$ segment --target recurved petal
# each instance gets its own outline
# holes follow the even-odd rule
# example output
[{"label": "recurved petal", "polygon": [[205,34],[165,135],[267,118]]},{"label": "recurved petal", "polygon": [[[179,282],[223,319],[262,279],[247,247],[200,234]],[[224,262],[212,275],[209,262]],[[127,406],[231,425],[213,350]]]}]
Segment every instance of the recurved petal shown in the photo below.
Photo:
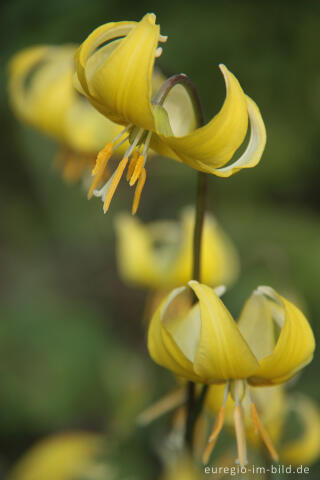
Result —
[{"label": "recurved petal", "polygon": [[259,359],[260,368],[249,381],[254,385],[266,385],[282,383],[287,380],[312,360],[315,344],[313,333],[307,320],[299,309],[289,301],[279,295],[276,291],[269,287],[258,287],[258,292],[266,297],[272,312],[272,316],[274,321],[280,329],[280,333],[273,351],[268,355]]},{"label": "recurved petal", "polygon": [[159,135],[160,139],[168,145],[182,161],[188,164],[193,168],[210,173],[215,169],[224,166],[232,157],[244,140],[248,125],[248,110],[246,97],[237,79],[224,65],[220,65],[226,85],[226,98],[220,112],[206,125],[180,137],[171,136],[167,137]]},{"label": "recurved petal", "polygon": [[[121,26],[114,24],[108,29],[102,29],[101,35],[97,33],[86,40],[80,50],[76,60],[79,80],[88,97],[92,97],[93,101],[103,106],[103,112],[112,120],[118,123],[126,124],[130,123],[149,130],[154,128],[153,115],[151,105],[152,86],[151,81],[156,49],[158,44],[160,32],[159,26],[155,24],[155,15],[147,14],[139,23],[129,22],[121,22]],[[102,44],[113,39],[115,43]]]},{"label": "recurved petal", "polygon": [[[153,316],[148,331],[148,348],[151,358],[158,364],[168,369],[175,374],[186,379],[198,382],[202,380],[194,373],[192,361],[188,358],[192,358],[192,352],[194,348],[192,336],[196,329],[193,321],[194,318],[186,322],[187,333],[182,327],[179,332],[179,323],[181,326],[185,318],[185,314],[176,313],[174,307],[174,300],[178,295],[186,293],[186,287],[179,287],[171,292],[167,298],[162,303]],[[184,349],[185,353],[181,350]]]},{"label": "recurved petal", "polygon": [[242,169],[255,167],[259,163],[265,148],[266,140],[266,132],[264,123],[259,109],[255,102],[247,96],[247,102],[250,125],[250,138],[246,149],[240,158],[225,167],[211,170],[211,173],[221,177],[228,177],[236,173]]},{"label": "recurved petal", "polygon": [[254,373],[258,369],[259,365],[257,360],[239,330],[231,315],[220,299],[212,289],[195,281],[188,282],[194,291],[199,300],[201,317],[201,332],[194,363],[194,372],[210,383],[221,383],[227,380],[246,378]]}]

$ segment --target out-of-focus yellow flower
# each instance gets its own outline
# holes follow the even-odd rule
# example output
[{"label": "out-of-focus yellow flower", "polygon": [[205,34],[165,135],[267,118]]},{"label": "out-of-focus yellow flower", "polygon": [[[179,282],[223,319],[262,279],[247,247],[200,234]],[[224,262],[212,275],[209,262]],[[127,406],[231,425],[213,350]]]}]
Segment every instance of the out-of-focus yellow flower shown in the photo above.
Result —
[{"label": "out-of-focus yellow flower", "polygon": [[[179,222],[169,221],[163,221],[153,222],[147,225],[135,218],[126,214],[119,215],[116,221],[117,243],[117,257],[119,270],[123,279],[129,283],[155,289],[169,289],[187,283],[192,274],[192,250],[194,219],[194,211],[190,207],[183,211]],[[206,284],[214,286],[221,284],[228,285],[234,281],[239,271],[239,262],[237,253],[231,241],[211,215],[207,214],[205,218],[202,241],[202,255],[201,276]]]},{"label": "out-of-focus yellow flower", "polygon": [[[79,48],[75,57],[77,74],[75,80],[76,86],[100,112],[113,121],[125,126],[122,134],[124,138],[129,138],[131,144],[115,172],[112,181],[107,183],[101,194],[104,200],[104,209],[107,210],[115,190],[125,169],[129,164],[127,176],[131,185],[137,184],[137,193],[132,211],[136,210],[146,178],[146,163],[149,145],[164,156],[183,162],[198,170],[226,178],[244,168],[254,167],[259,162],[265,146],[266,136],[264,124],[258,108],[252,100],[245,95],[236,78],[224,65],[220,65],[226,85],[227,95],[221,110],[211,121],[201,128],[195,128],[195,115],[190,97],[182,85],[176,85],[164,101],[158,99],[157,95],[152,97],[152,75],[155,59],[161,55],[162,49],[158,44],[166,41],[167,37],[162,36],[154,14],[146,14],[140,22],[112,22],[101,26],[93,31]],[[96,175],[105,168],[110,157],[117,147],[116,142],[122,137],[117,137],[107,145],[98,159]],[[244,140],[248,129],[248,117],[251,124],[251,133],[247,148],[240,158],[231,164],[227,165]],[[175,95],[176,91],[180,91],[179,105],[170,103],[171,97]]]},{"label": "out-of-focus yellow flower", "polygon": [[72,480],[81,474],[100,452],[103,445],[103,439],[101,435],[83,432],[76,433],[66,433],[54,435],[43,440],[28,450],[13,468],[6,480]]},{"label": "out-of-focus yellow flower", "polygon": [[297,465],[302,464],[309,465],[315,462],[320,457],[320,414],[318,405],[308,397],[303,395],[291,395],[286,404],[286,413],[290,420],[290,414],[294,414],[300,425],[300,433],[292,439],[285,441],[280,437],[279,442],[279,452],[281,461],[288,464]]},{"label": "out-of-focus yellow flower", "polygon": [[178,376],[198,383],[211,384],[226,384],[223,403],[218,415],[214,429],[210,437],[211,448],[215,443],[223,425],[226,402],[230,391],[234,404],[234,417],[239,459],[241,465],[245,465],[247,461],[242,401],[248,394],[253,422],[274,459],[278,458],[271,441],[258,415],[256,407],[250,395],[248,385],[259,386],[282,384],[312,360],[315,344],[313,334],[308,322],[302,313],[290,302],[278,294],[271,287],[258,287],[247,301],[243,309],[237,324],[214,290],[195,281],[190,281],[189,286],[199,300],[195,304],[189,303],[184,312],[177,313],[175,309],[175,300],[179,295],[190,296],[190,289],[183,287],[173,290],[156,311],[151,321],[148,334],[148,346],[150,354],[156,363],[167,368]]},{"label": "out-of-focus yellow flower", "polygon": [[165,472],[161,477],[161,480],[200,480],[202,477],[200,473],[196,468],[194,462],[186,456],[179,459],[172,464],[168,466]]},{"label": "out-of-focus yellow flower", "polygon": [[57,160],[61,163],[64,178],[68,181],[77,181],[84,171],[94,166],[97,152],[111,139],[120,132],[121,128],[95,110],[84,96],[80,95],[73,86],[74,64],[74,54],[77,47],[73,45],[57,46],[42,45],[26,48],[16,54],[9,63],[9,92],[12,108],[19,119],[58,141],[61,147]]}]

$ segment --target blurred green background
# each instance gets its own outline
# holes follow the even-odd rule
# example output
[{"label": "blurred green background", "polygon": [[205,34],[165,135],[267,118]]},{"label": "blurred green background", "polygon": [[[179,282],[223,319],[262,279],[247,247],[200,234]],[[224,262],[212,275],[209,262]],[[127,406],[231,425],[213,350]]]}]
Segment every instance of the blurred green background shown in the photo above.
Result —
[{"label": "blurred green background", "polygon": [[[122,454],[134,456],[139,479],[154,479],[147,466],[154,466],[156,445],[167,428],[160,420],[143,432],[134,432],[134,417],[174,383],[169,374],[152,363],[147,354],[142,320],[146,291],[124,286],[117,274],[115,255],[114,218],[117,212],[130,209],[131,195],[126,185],[121,186],[114,199],[110,213],[104,217],[99,199],[88,202],[81,186],[69,187],[63,183],[58,172],[51,167],[56,144],[16,120],[8,107],[5,66],[10,56],[23,47],[38,44],[59,44],[82,41],[98,25],[113,20],[138,20],[148,11],[155,11],[163,34],[170,36],[159,64],[167,74],[186,72],[198,87],[208,119],[216,112],[224,98],[224,85],[217,65],[223,61],[239,79],[244,89],[260,106],[267,129],[268,143],[261,165],[226,180],[210,177],[209,207],[238,246],[241,255],[242,273],[238,282],[226,295],[225,299],[232,312],[237,316],[245,299],[258,284],[267,284],[296,299],[308,316],[318,337],[320,324],[320,304],[319,299],[320,265],[319,179],[320,175],[320,65],[319,60],[320,2],[266,1],[133,2],[104,0],[56,0],[50,3],[39,0],[11,0],[3,3],[1,9],[1,148],[2,158],[0,202],[0,312],[0,471],[2,476],[28,446],[45,435],[64,429],[106,430],[131,439]],[[139,213],[142,219],[177,218],[182,207],[194,201],[196,175],[186,166],[156,156],[149,164],[148,177]],[[294,387],[318,400],[320,395],[318,375],[320,365],[317,353],[313,363],[304,370]],[[315,465],[308,478],[319,478],[319,470]]]}]

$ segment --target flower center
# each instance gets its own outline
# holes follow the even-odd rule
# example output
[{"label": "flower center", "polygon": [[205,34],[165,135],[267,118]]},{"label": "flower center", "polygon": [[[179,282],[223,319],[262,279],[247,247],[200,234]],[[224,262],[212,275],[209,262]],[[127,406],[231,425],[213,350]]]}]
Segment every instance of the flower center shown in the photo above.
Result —
[{"label": "flower center", "polygon": [[268,450],[270,455],[274,461],[278,461],[278,455],[274,447],[270,437],[267,431],[263,425],[259,416],[255,405],[252,400],[247,382],[246,380],[232,380],[227,382],[222,406],[219,411],[211,434],[209,437],[208,443],[203,455],[203,462],[207,464],[220,433],[223,427],[225,414],[225,408],[230,388],[231,395],[235,403],[234,408],[234,424],[238,454],[238,458],[237,462],[242,466],[246,466],[248,464],[244,417],[243,401],[248,398],[250,405],[250,411],[255,433],[260,435],[263,442]]},{"label": "flower center", "polygon": [[[146,171],[145,167],[152,133],[141,128],[137,128],[130,124],[100,151],[97,157],[96,164],[92,171],[93,179],[88,195],[89,200],[93,196],[101,197],[104,203],[103,208],[105,214],[108,210],[112,199],[127,166],[128,165],[126,178],[129,183],[130,187],[136,185],[132,209],[132,214],[136,213],[139,205],[142,192],[146,179]],[[101,189],[97,189],[107,167],[108,162],[116,149],[129,139],[131,143],[117,167],[112,175]]]}]

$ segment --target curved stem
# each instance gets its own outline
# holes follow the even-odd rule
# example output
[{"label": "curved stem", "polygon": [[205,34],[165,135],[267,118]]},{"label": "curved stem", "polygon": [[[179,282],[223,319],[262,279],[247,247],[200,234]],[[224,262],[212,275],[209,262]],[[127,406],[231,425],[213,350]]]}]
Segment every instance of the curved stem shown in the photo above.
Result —
[{"label": "curved stem", "polygon": [[164,82],[158,91],[153,98],[152,101],[153,104],[162,105],[169,93],[173,87],[179,84],[185,88],[188,93],[193,106],[196,117],[197,125],[200,127],[204,125],[204,116],[203,109],[201,103],[200,97],[196,88],[191,79],[185,74],[181,73],[182,74],[177,74],[170,77]]},{"label": "curved stem", "polygon": [[[192,280],[201,281],[201,258],[202,236],[206,205],[207,187],[207,174],[198,171],[197,178],[197,185],[196,204],[195,221],[193,241],[193,265]],[[203,126],[205,122],[204,115],[199,95],[195,86],[189,77],[184,74],[177,74],[167,79],[153,98],[152,103],[156,105],[163,105],[170,91],[178,84],[183,86],[189,95],[195,114],[198,127]],[[185,444],[192,453],[193,449],[193,437],[195,425],[198,417],[202,410],[208,388],[207,384],[203,386],[201,392],[197,399],[196,394],[195,382],[188,382],[187,387],[187,415],[185,435]],[[193,301],[196,302],[196,297]]]}]

